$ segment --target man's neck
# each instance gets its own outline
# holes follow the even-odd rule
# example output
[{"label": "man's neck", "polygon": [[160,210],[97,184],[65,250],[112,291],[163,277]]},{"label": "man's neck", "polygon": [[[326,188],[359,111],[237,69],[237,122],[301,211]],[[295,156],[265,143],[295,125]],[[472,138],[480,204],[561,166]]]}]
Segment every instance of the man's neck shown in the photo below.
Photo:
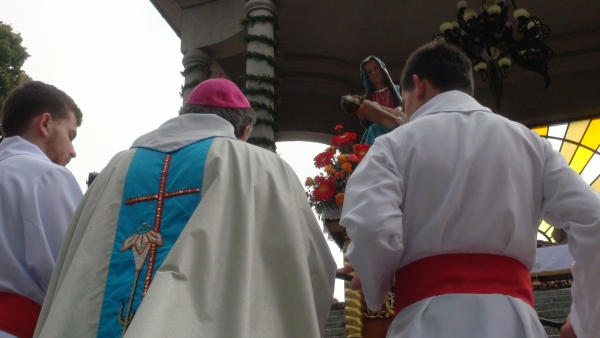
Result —
[{"label": "man's neck", "polygon": [[46,146],[42,139],[39,138],[26,132],[26,133],[19,135],[17,135],[26,141],[27,141],[33,144],[39,148],[45,155],[46,153]]}]

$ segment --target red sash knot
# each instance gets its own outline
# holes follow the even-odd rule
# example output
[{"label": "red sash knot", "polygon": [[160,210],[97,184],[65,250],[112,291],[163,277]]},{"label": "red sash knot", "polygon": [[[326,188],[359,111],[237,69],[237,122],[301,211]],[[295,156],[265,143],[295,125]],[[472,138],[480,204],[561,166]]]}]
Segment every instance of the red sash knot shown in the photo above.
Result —
[{"label": "red sash knot", "polygon": [[407,265],[397,271],[395,282],[395,292],[394,311],[396,315],[403,309],[417,302],[431,297],[448,294],[501,294],[520,299],[532,307],[534,306],[530,271],[522,262],[506,256],[490,254],[442,254],[421,259]]},{"label": "red sash knot", "polygon": [[33,337],[34,333],[41,310],[41,305],[27,298],[20,295],[0,292],[0,330],[21,338]]}]

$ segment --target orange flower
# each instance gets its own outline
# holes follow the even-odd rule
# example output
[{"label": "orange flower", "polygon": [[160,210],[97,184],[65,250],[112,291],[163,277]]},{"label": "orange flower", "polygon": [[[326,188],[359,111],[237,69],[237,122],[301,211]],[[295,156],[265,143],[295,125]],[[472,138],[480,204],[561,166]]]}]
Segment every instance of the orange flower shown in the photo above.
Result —
[{"label": "orange flower", "polygon": [[357,144],[353,146],[355,153],[355,154],[359,160],[360,161],[367,153],[370,148],[370,145],[366,144]]},{"label": "orange flower", "polygon": [[346,154],[341,154],[337,156],[337,160],[338,160],[340,164],[346,163],[348,159],[348,155]]},{"label": "orange flower", "polygon": [[319,154],[314,158],[314,161],[315,167],[320,168],[326,167],[326,166],[331,164],[334,153],[327,151],[324,152]]},{"label": "orange flower", "polygon": [[336,146],[346,146],[354,142],[355,141],[357,136],[356,133],[347,132],[341,135],[335,136],[332,139],[332,143]]},{"label": "orange flower", "polygon": [[327,174],[332,175],[334,171],[333,167],[331,165],[327,165],[329,166],[326,166],[324,170]]},{"label": "orange flower", "polygon": [[342,206],[344,202],[344,193],[338,193],[335,197],[336,203],[338,206]]},{"label": "orange flower", "polygon": [[314,179],[311,177],[307,177],[305,182],[305,186],[312,186],[314,183]]},{"label": "orange flower", "polygon": [[352,164],[350,163],[344,163],[343,165],[342,163],[342,168],[345,172],[350,173],[352,172]]},{"label": "orange flower", "polygon": [[350,154],[348,157],[348,161],[354,163],[359,162],[359,158],[355,155],[357,154]]},{"label": "orange flower", "polygon": [[336,131],[342,130],[343,128],[343,126],[341,125],[336,125],[334,129]]},{"label": "orange flower", "polygon": [[336,189],[334,181],[330,180],[324,180],[315,188],[313,192],[316,201],[324,201],[329,199],[335,195]]}]

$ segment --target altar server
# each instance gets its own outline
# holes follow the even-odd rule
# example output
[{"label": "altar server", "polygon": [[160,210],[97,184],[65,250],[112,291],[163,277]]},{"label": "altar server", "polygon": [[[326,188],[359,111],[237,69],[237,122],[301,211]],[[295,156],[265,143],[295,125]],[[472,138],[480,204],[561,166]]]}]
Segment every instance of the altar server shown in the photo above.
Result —
[{"label": "altar server", "polygon": [[248,101],[233,82],[223,79],[211,79],[203,82],[194,89],[178,117],[169,120],[157,129],[137,139],[131,149],[117,154],[91,185],[70,226],[36,332],[39,337],[149,337],[318,337],[322,334],[333,294],[335,263],[298,178],[290,167],[276,153],[245,143],[256,118]]},{"label": "altar server", "polygon": [[81,111],[70,97],[56,87],[37,81],[31,81],[15,89],[7,98],[2,107],[1,120],[4,138],[0,144],[0,337],[31,337],[33,333],[67,227],[82,196],[81,190],[70,171],[64,167],[76,154],[72,144],[82,120]]},{"label": "altar server", "polygon": [[395,284],[395,317],[387,337],[546,337],[533,306],[533,298],[529,272],[535,263],[537,227],[541,218],[569,234],[569,249],[575,261],[573,268],[574,283],[572,288],[573,302],[570,320],[563,329],[564,336],[573,328],[578,337],[600,337],[600,297],[597,289],[600,274],[600,197],[569,167],[561,154],[554,150],[549,142],[519,123],[510,121],[482,106],[473,99],[472,65],[466,56],[456,48],[444,43],[432,42],[421,47],[408,58],[401,80],[403,105],[410,122],[378,138],[348,183],[341,223],[347,230],[352,242],[348,249],[348,256],[360,279],[368,307],[373,310],[379,309],[389,289]]}]

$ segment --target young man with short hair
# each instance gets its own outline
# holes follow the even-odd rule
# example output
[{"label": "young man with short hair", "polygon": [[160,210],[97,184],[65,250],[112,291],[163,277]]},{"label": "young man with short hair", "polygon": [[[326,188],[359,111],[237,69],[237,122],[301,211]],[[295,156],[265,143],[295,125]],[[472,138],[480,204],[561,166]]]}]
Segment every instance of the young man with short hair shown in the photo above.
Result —
[{"label": "young man with short hair", "polygon": [[561,154],[553,149],[550,143],[522,125],[495,114],[472,99],[473,89],[472,65],[464,53],[446,43],[432,42],[416,50],[408,59],[401,78],[403,106],[410,123],[378,138],[348,183],[341,222],[352,241],[346,253],[358,275],[352,283],[357,288],[361,282],[368,308],[379,310],[389,289],[395,284],[395,316],[387,337],[523,337],[532,338],[546,336],[534,309],[530,272],[535,263],[537,230],[540,218],[569,234],[569,250],[574,258],[571,317],[563,328],[561,337],[599,337],[600,330],[600,302],[597,284],[600,277],[600,197],[569,167]]},{"label": "young man with short hair", "polygon": [[233,82],[223,79],[209,79],[198,85],[191,93],[179,116],[169,120],[157,129],[138,138],[130,149],[117,154],[94,181],[71,224],[65,245],[61,252],[36,332],[41,337],[210,337],[214,338],[279,337],[318,337],[322,335],[333,294],[335,264],[325,239],[308,203],[301,183],[290,167],[276,154],[245,142],[256,119],[248,101]]},{"label": "young man with short hair", "polygon": [[32,336],[67,227],[82,197],[81,189],[71,173],[64,167],[76,154],[72,144],[82,120],[81,111],[69,96],[55,87],[38,81],[31,81],[16,88],[7,98],[3,105],[1,113],[2,131],[5,137],[0,144],[0,262],[0,337]]}]

